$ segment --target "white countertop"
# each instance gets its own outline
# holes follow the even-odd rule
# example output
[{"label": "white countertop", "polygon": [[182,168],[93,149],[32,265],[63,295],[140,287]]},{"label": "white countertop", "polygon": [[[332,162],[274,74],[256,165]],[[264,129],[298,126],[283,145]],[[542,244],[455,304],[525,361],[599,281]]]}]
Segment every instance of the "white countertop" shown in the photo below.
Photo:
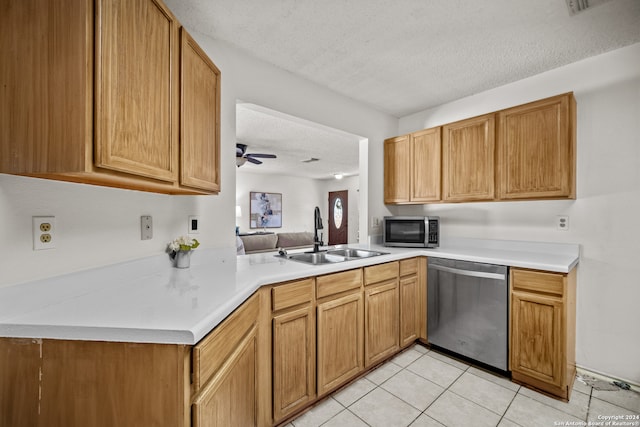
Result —
[{"label": "white countertop", "polygon": [[390,254],[367,259],[315,266],[275,257],[273,252],[236,257],[235,250],[196,250],[192,255],[192,266],[188,269],[175,269],[165,254],[23,284],[0,288],[0,337],[67,339],[194,345],[262,285],[319,275],[417,256],[431,256],[567,273],[579,262],[579,246],[574,244],[541,243],[468,239],[451,239],[436,249],[391,248],[374,245],[352,245],[348,246],[382,251]]}]

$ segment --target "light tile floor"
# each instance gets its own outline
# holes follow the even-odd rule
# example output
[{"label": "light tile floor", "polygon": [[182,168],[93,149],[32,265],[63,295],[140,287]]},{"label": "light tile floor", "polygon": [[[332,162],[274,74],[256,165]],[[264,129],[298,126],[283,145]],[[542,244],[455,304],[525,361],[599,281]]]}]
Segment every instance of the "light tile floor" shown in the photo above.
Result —
[{"label": "light tile floor", "polygon": [[[347,387],[335,393],[285,426],[288,427],[312,427],[321,426],[354,427],[366,426],[379,427],[443,427],[476,426],[525,427],[606,425],[607,420],[613,421],[609,425],[640,426],[640,393],[632,391],[598,391],[576,380],[570,402],[561,402],[511,382],[507,379],[487,372],[421,346],[415,345]],[[603,417],[619,416],[617,420]]]}]

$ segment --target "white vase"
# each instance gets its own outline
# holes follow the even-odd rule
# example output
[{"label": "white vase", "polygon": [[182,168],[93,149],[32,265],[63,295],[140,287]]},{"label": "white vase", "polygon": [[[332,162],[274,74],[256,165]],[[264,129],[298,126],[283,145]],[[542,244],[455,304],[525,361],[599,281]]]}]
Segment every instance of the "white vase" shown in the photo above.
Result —
[{"label": "white vase", "polygon": [[190,266],[190,259],[191,251],[185,251],[181,250],[175,253],[175,267],[178,268],[189,268]]}]

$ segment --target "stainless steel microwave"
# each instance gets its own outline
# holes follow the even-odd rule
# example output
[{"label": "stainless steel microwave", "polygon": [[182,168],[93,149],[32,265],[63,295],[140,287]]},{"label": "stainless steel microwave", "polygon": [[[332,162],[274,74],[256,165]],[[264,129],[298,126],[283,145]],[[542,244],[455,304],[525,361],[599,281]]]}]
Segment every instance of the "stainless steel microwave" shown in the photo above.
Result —
[{"label": "stainless steel microwave", "polygon": [[383,243],[385,246],[398,247],[416,247],[435,248],[439,246],[439,217],[435,216],[386,216],[383,221]]}]

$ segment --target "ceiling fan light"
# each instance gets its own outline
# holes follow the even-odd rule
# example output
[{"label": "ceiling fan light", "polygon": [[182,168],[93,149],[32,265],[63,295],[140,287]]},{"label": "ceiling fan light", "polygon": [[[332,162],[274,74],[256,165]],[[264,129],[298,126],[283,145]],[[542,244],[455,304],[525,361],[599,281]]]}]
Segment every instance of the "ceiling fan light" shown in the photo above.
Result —
[{"label": "ceiling fan light", "polygon": [[247,159],[243,157],[236,157],[236,166],[239,167],[240,167],[246,163]]}]

